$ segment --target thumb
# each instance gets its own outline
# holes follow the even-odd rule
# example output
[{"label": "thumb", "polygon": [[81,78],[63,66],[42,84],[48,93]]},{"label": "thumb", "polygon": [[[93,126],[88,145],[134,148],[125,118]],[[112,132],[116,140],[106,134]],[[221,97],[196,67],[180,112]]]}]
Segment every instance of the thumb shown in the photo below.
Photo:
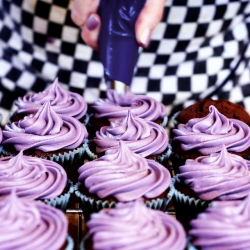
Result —
[{"label": "thumb", "polygon": [[164,7],[166,0],[156,0],[158,1],[152,0],[147,0],[144,6],[137,19],[135,26],[136,39],[139,45],[145,48],[148,46],[152,32],[158,23],[161,21],[164,10]]}]

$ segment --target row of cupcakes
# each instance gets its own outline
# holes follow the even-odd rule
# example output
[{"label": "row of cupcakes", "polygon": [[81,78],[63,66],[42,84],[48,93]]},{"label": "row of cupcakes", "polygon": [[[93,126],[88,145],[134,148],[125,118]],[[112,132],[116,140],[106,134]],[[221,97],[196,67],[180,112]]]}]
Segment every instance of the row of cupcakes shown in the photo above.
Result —
[{"label": "row of cupcakes", "polygon": [[[77,169],[84,161],[84,143],[88,135],[84,122],[87,106],[82,97],[78,94],[63,90],[57,80],[44,91],[20,97],[16,102],[17,110],[10,114],[8,122],[1,130],[1,143],[0,174],[0,201],[3,205],[3,209],[9,209],[3,216],[1,227],[7,226],[4,236],[0,241],[1,249],[62,249],[73,250],[73,241],[68,234],[68,221],[65,212],[77,186],[73,182],[77,176]],[[14,219],[14,228],[9,226]]]},{"label": "row of cupcakes", "polygon": [[249,249],[250,243],[248,238],[250,215],[249,211],[250,205],[250,191],[243,200],[221,201],[213,201],[205,211],[199,214],[197,218],[191,220],[189,230],[185,231],[180,222],[168,214],[161,211],[151,209],[145,206],[141,200],[124,203],[117,203],[114,208],[106,208],[97,213],[93,213],[87,224],[88,231],[80,246],[80,250],[91,250],[126,249],[130,250],[135,249],[139,250],[150,249],[154,249],[163,250],[167,249],[176,250],[213,250],[217,249],[228,250],[242,250]]},{"label": "row of cupcakes", "polygon": [[190,241],[194,246],[190,249],[248,249],[249,245],[248,241],[244,237],[244,230],[248,230],[246,225],[241,232],[241,221],[248,220],[250,184],[250,163],[249,159],[250,141],[249,115],[241,106],[225,101],[202,100],[175,115],[173,119],[175,127],[171,132],[170,147],[171,152],[170,161],[175,171],[176,176],[171,179],[169,196],[173,199],[177,218],[182,224],[190,237]]},{"label": "row of cupcakes", "polygon": [[[35,94],[30,94],[18,99],[15,104],[19,108],[9,116],[9,122],[3,129],[3,138],[2,143],[3,147],[2,154],[7,155],[12,159],[24,157],[36,158],[40,159],[45,158],[56,162],[63,166],[69,177],[74,180],[76,171],[83,163],[84,159],[84,153],[87,142],[88,133],[85,126],[82,122],[82,115],[87,117],[86,109],[80,113],[81,115],[72,115],[72,109],[69,113],[65,113],[70,105],[83,102],[79,97],[61,89],[57,80],[43,92]],[[135,160],[133,156],[132,162],[140,168],[137,170],[149,180],[161,176],[165,177],[153,186],[154,191],[148,191],[146,195],[150,200],[153,192],[153,196],[161,194],[160,201],[152,202],[152,206],[164,207],[167,203],[166,198],[167,187],[169,184],[170,176],[166,169],[154,161],[148,163],[142,156],[140,160]],[[132,116],[132,112],[128,112],[124,118],[128,121],[128,118],[138,124],[141,128],[142,136],[141,141],[145,145],[152,143],[151,148],[158,147],[153,153],[162,153],[165,149],[168,143],[168,138],[163,127],[151,122],[146,119],[136,120]],[[151,112],[158,113],[160,107],[160,116],[161,122],[166,123],[166,117],[165,106],[153,101],[153,105],[157,104],[157,110],[151,109]],[[135,196],[140,197],[142,193],[137,185],[137,188],[132,187],[133,192],[140,192]],[[144,110],[148,108],[148,101],[151,102],[149,98],[142,106]],[[121,150],[116,144],[116,146],[107,151]],[[79,147],[78,142],[80,142],[80,152],[74,148]],[[131,140],[137,141],[139,139],[132,136]],[[75,110],[79,111],[81,106],[77,105]],[[158,144],[162,136],[163,137],[160,147]],[[140,99],[136,99],[131,107]],[[133,170],[130,176],[137,172]],[[125,125],[129,128],[130,123]],[[127,94],[126,97],[133,97]],[[153,144],[156,138],[159,139]],[[139,157],[139,155],[135,155],[135,158]],[[152,171],[149,175],[147,171]],[[137,111],[141,109],[137,107]],[[157,116],[153,116],[154,120]],[[77,189],[81,191],[81,187]],[[120,141],[120,138],[115,139]]]}]

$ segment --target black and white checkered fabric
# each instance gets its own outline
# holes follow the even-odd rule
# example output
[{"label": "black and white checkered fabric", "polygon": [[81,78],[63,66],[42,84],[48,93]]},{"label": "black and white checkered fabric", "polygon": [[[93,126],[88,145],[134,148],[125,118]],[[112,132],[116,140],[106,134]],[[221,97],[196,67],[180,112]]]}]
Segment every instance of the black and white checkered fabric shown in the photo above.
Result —
[{"label": "black and white checkered fabric", "polygon": [[[167,0],[163,20],[153,32],[150,46],[146,49],[141,49],[135,71],[135,75],[131,87],[132,93],[148,95],[165,104],[170,112],[174,112],[202,98],[211,97],[215,99],[225,99],[242,104],[250,113],[250,67],[249,63],[250,53],[250,0]],[[28,92],[38,92],[44,89],[58,77],[61,85],[66,89],[82,94],[88,103],[92,103],[99,97],[105,96],[106,87],[103,77],[103,67],[99,60],[99,55],[81,41],[79,29],[72,22],[70,16],[70,10],[73,3],[69,0],[0,0],[0,112],[7,112],[13,108],[13,101]]]}]

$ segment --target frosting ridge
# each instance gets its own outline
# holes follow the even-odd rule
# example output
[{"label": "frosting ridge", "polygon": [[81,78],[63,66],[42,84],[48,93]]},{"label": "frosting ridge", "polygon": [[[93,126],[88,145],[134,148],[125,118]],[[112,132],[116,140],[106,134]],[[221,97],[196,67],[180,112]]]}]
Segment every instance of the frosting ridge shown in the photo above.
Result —
[{"label": "frosting ridge", "polygon": [[81,145],[87,137],[88,135],[87,131],[84,125],[80,123],[77,119],[69,116],[60,116],[51,108],[50,101],[48,101],[43,104],[35,115],[26,116],[24,119],[17,122],[13,122],[10,124],[6,124],[3,131],[3,145],[7,145],[10,144],[14,146],[17,151],[29,149],[37,149],[46,152],[53,151],[61,149],[74,149]]},{"label": "frosting ridge", "polygon": [[206,155],[216,152],[220,151],[223,143],[229,151],[236,152],[241,152],[245,150],[250,147],[250,129],[248,125],[243,122],[239,120],[233,119],[229,119],[222,114],[212,105],[209,108],[209,114],[202,118],[196,118],[189,120],[187,124],[179,124],[177,129],[173,129],[173,132],[175,135],[173,140],[180,142],[181,148],[185,151],[189,150],[194,149],[198,150],[201,154]]},{"label": "frosting ridge", "polygon": [[53,108],[58,114],[71,116],[77,119],[82,118],[85,114],[87,110],[87,104],[81,95],[77,93],[72,92],[65,90],[60,86],[58,82],[58,77],[48,88],[41,92],[28,94],[22,97],[20,97],[14,102],[18,109],[15,111],[19,114],[35,114],[44,103],[50,100]]},{"label": "frosting ridge", "polygon": [[250,215],[249,211],[250,205],[250,198],[248,193],[246,198],[242,200],[232,201],[213,201],[210,205],[206,210],[206,211],[198,215],[198,217],[190,222],[191,228],[192,228],[188,233],[193,239],[192,241],[193,245],[201,247],[201,249],[205,249],[212,250],[216,249],[227,250],[234,250],[236,249],[241,250],[250,248],[249,233],[249,227]]},{"label": "frosting ridge", "polygon": [[138,200],[134,202],[120,203],[116,204],[115,208],[101,210],[99,213],[93,213],[90,220],[86,223],[89,229],[88,235],[93,239],[94,248],[98,250],[111,249],[122,249],[127,250],[138,249],[156,249],[161,250],[165,249],[180,250],[184,250],[186,243],[186,235],[180,223],[169,215],[163,212],[147,208],[142,202]]},{"label": "frosting ridge", "polygon": [[200,198],[203,200],[207,200],[209,201],[214,199],[223,200],[241,199],[247,195],[250,189],[250,173],[249,171],[250,161],[246,160],[239,156],[232,154],[228,153],[226,147],[223,145],[221,152],[217,153],[214,153],[209,156],[203,156],[199,157],[194,160],[186,160],[185,164],[179,167],[180,173],[178,175],[179,179],[184,181],[196,194]]},{"label": "frosting ridge", "polygon": [[168,188],[170,181],[170,174],[167,169],[155,161],[146,159],[141,156],[134,153],[130,150],[123,141],[120,141],[120,147],[115,149],[107,150],[104,156],[86,163],[78,169],[79,176],[78,180],[83,183],[87,187],[89,192],[96,194],[101,198],[111,196],[115,197],[118,201],[129,201],[137,199],[141,197],[151,198],[155,198],[163,193]]},{"label": "frosting ridge", "polygon": [[104,152],[109,149],[119,147],[119,140],[123,140],[130,149],[134,152],[140,154],[144,157],[151,155],[158,154],[162,153],[167,147],[169,140],[166,130],[161,126],[153,122],[149,121],[136,117],[135,118],[129,110],[127,115],[124,119],[118,120],[111,122],[110,126],[103,126],[100,130],[96,132],[96,136],[93,140],[96,146],[97,153]]},{"label": "frosting ridge", "polygon": [[17,195],[21,197],[26,197],[30,199],[48,199],[56,197],[62,193],[66,185],[67,179],[67,175],[64,169],[58,164],[52,161],[40,158],[32,157],[23,155],[21,150],[16,156],[12,157],[13,156],[4,157],[0,158],[0,196],[5,194],[9,194],[14,187]]},{"label": "frosting ridge", "polygon": [[1,249],[14,249],[19,250],[24,249],[28,250],[35,249],[45,250],[46,249],[60,249],[66,239],[68,227],[68,223],[65,215],[59,210],[44,204],[44,203],[17,197],[13,190],[10,195],[2,196],[0,199],[0,229],[1,233],[0,238],[0,243]]},{"label": "frosting ridge", "polygon": [[166,115],[166,107],[162,103],[158,102],[152,98],[142,95],[136,95],[130,92],[126,92],[123,94],[119,94],[114,90],[106,90],[106,99],[99,99],[91,106],[93,110],[94,108],[96,118],[106,118],[111,121],[122,118],[126,117],[129,109],[133,115],[147,120],[154,121],[159,118],[164,118]]}]

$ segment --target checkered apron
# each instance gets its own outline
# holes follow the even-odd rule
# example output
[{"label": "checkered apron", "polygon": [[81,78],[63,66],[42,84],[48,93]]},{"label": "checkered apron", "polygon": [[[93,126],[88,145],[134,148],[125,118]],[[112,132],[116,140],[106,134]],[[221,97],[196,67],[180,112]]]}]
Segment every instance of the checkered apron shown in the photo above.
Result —
[{"label": "checkered apron", "polygon": [[[148,95],[165,104],[169,113],[173,113],[203,98],[226,99],[241,104],[250,112],[250,75],[249,68],[250,48],[249,44],[250,30],[250,0],[167,0],[163,19],[153,32],[151,42],[147,49],[141,49],[136,67],[131,89],[132,93]],[[57,76],[61,85],[66,89],[80,93],[88,103],[92,103],[100,97],[104,97],[106,88],[103,77],[103,67],[99,60],[99,55],[81,41],[79,28],[74,25],[70,18],[71,0],[0,0],[0,111],[7,111],[14,108],[13,102],[18,96],[22,96],[28,92],[36,92],[44,90]]]}]

